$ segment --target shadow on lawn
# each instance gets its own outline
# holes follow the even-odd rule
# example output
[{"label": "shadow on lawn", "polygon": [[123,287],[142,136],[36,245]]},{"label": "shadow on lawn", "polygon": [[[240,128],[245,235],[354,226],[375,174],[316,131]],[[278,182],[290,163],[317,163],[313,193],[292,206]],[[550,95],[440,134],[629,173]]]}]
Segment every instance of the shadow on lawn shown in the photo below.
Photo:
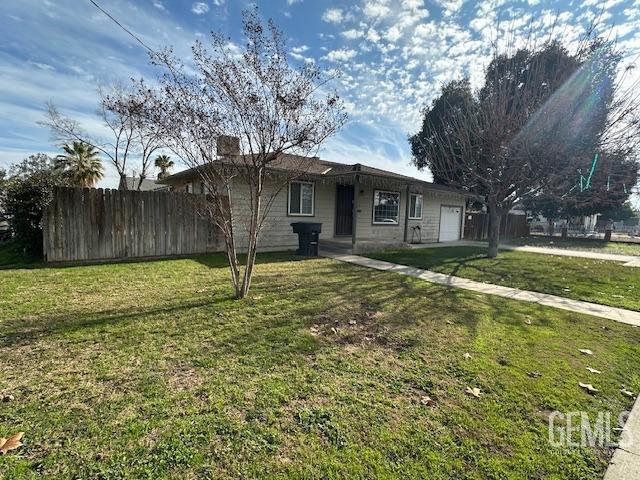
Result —
[{"label": "shadow on lawn", "polygon": [[86,314],[77,314],[67,313],[55,316],[43,315],[31,321],[30,326],[25,327],[24,318],[10,319],[2,323],[3,330],[15,330],[10,333],[5,333],[0,340],[0,347],[8,347],[33,343],[45,337],[52,335],[71,333],[86,328],[91,328],[130,322],[152,315],[161,315],[177,313],[191,309],[210,306],[230,300],[229,296],[226,298],[212,298],[186,301],[174,304],[169,304],[158,308],[142,309],[136,308],[103,310]]},{"label": "shadow on lawn", "polygon": [[[0,270],[33,269],[54,269],[96,266],[118,264],[137,264],[190,259],[211,268],[228,267],[226,255],[218,252],[214,253],[193,255],[194,254],[158,257],[136,258],[103,259],[88,261],[45,263],[42,258],[14,253],[0,252]],[[257,263],[269,263],[298,261],[305,260],[305,257],[299,257],[290,252],[275,252],[271,253],[259,253],[257,259]],[[246,255],[238,255],[240,263],[244,265]]]},{"label": "shadow on lawn", "polygon": [[[238,354],[257,355],[262,347],[266,363],[280,362],[275,358],[266,360],[272,354],[311,354],[322,348],[347,343],[362,343],[370,336],[373,344],[396,350],[408,349],[454,334],[466,338],[477,336],[478,323],[487,318],[525,331],[524,317],[533,316],[538,324],[548,324],[540,305],[526,304],[429,283],[409,277],[325,260],[311,260],[306,266],[304,261],[297,268],[258,269],[250,298],[235,302],[228,296],[179,299],[155,308],[128,308],[38,317],[26,323],[22,317],[5,321],[0,346],[9,347],[32,344],[47,338],[65,343],[65,336],[79,331],[107,326],[117,326],[108,334],[125,339],[132,335],[169,335],[168,331],[159,331],[157,322],[147,331],[139,323],[150,317],[169,315],[172,321],[171,337],[206,339],[206,355]],[[213,256],[197,257],[210,268],[227,268],[226,263]],[[291,257],[281,254],[262,257],[262,263],[280,263],[290,261]],[[326,335],[314,338],[310,332],[313,326],[320,326]],[[333,326],[339,333],[331,334]]]}]

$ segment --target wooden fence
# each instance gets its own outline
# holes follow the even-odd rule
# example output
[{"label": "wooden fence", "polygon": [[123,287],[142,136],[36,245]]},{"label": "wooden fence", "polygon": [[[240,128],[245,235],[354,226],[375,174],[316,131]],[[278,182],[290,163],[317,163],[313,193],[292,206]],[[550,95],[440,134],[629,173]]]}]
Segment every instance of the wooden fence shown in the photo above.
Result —
[{"label": "wooden fence", "polygon": [[43,216],[43,239],[44,259],[49,262],[83,261],[132,258],[173,256],[218,251],[222,249],[221,233],[206,216],[201,214],[206,196],[182,193],[58,187],[54,190],[53,198]]},{"label": "wooden fence", "polygon": [[[464,239],[469,240],[482,240],[487,239],[488,233],[488,227],[489,219],[487,214],[483,213],[467,213],[464,229]],[[500,228],[500,238],[515,238],[529,235],[529,226],[525,215],[521,215],[507,214],[502,217]]]}]

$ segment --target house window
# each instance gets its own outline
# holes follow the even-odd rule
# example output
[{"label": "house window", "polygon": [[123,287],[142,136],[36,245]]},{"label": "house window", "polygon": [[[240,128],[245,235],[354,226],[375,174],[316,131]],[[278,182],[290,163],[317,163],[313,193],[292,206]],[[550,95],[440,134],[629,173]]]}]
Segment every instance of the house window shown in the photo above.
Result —
[{"label": "house window", "polygon": [[418,220],[422,219],[423,197],[421,194],[410,194],[410,204],[409,219]]},{"label": "house window", "polygon": [[375,190],[374,193],[373,216],[373,223],[377,224],[398,225],[399,221],[399,215],[400,193],[398,192]]},{"label": "house window", "polygon": [[314,184],[311,182],[306,182],[296,181],[289,184],[289,189],[288,215],[314,216]]},{"label": "house window", "polygon": [[185,192],[188,193],[190,193],[190,185],[188,184],[186,184],[185,188]]}]

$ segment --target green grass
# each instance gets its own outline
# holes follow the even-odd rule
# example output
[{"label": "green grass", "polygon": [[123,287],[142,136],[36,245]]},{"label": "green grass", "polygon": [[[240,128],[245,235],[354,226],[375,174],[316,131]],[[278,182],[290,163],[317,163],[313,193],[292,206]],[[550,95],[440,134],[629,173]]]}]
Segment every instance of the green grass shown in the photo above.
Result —
[{"label": "green grass", "polygon": [[486,258],[486,248],[474,247],[444,247],[440,248],[406,249],[373,253],[368,255],[373,258],[416,267],[488,283],[507,286],[617,307],[634,310],[640,310],[640,268],[627,267],[618,262],[569,257],[564,257],[518,251],[501,251],[496,259]]},{"label": "green grass", "polygon": [[531,236],[519,238],[503,240],[505,244],[542,247],[547,247],[576,250],[628,255],[640,255],[640,243],[607,242],[602,240],[592,239],[571,239],[563,240],[560,238],[552,238],[541,236]]},{"label": "green grass", "polygon": [[9,241],[4,243],[0,243],[0,269],[13,268],[29,268],[29,267],[41,265],[41,260],[36,257],[24,253],[20,247],[13,241]]},{"label": "green grass", "polygon": [[[431,284],[419,280],[322,259],[298,261],[284,254],[261,255],[249,299],[233,301],[223,256],[217,255],[187,259],[80,267],[1,270],[0,280],[0,394],[15,396],[13,401],[0,404],[0,437],[25,430],[24,447],[0,457],[0,478],[98,478],[102,479],[235,478],[364,479],[374,478],[425,479],[584,479],[602,476],[610,451],[590,448],[553,448],[548,441],[548,414],[553,411],[587,411],[593,420],[598,411],[610,411],[615,418],[633,402],[619,392],[621,383],[636,392],[640,389],[640,329],[601,319]],[[601,391],[593,397],[579,388],[578,381],[593,383]],[[464,394],[466,386],[480,387],[484,394],[479,400]],[[437,401],[435,408],[420,403],[425,394]],[[601,376],[588,373],[586,365],[603,371]],[[592,349],[592,358],[578,353],[581,348]]]}]

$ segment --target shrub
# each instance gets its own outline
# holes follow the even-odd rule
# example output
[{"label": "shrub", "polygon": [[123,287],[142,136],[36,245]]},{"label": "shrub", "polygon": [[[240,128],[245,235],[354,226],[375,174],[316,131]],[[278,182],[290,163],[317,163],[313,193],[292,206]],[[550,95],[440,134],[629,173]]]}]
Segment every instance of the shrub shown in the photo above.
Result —
[{"label": "shrub", "polygon": [[40,154],[28,158],[12,168],[10,177],[3,182],[3,194],[4,212],[8,219],[13,234],[17,243],[23,251],[33,255],[42,255],[42,214],[51,199],[54,185],[68,185],[68,178],[53,168],[53,161],[45,155]]}]

